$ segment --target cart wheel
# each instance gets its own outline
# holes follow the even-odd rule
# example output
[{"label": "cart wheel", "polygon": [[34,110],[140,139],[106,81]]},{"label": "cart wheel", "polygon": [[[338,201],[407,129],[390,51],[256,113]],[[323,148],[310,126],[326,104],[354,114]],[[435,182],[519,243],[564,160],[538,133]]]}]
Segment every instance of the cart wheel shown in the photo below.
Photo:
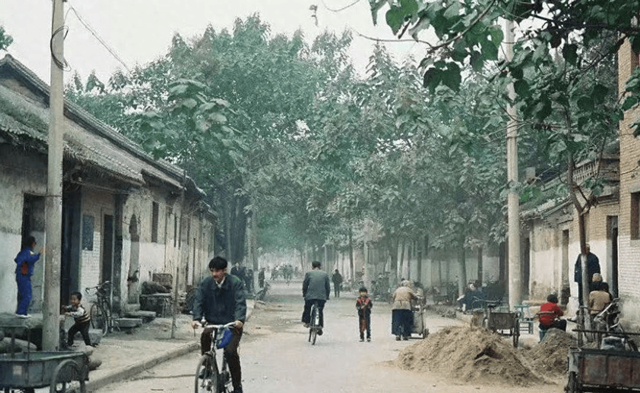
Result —
[{"label": "cart wheel", "polygon": [[582,391],[579,387],[578,385],[577,376],[576,372],[570,372],[569,374],[567,386],[565,390],[569,393],[581,393]]},{"label": "cart wheel", "polygon": [[429,334],[429,330],[426,328],[425,328],[422,333],[422,338],[425,339],[426,339]]},{"label": "cart wheel", "polygon": [[71,359],[67,359],[60,363],[53,372],[51,385],[50,388],[50,393],[67,393],[71,392],[78,393],[86,393],[86,390],[84,377],[81,372],[81,369],[75,361]]},{"label": "cart wheel", "polygon": [[519,322],[519,318],[516,317],[514,320],[514,325],[512,329],[513,346],[516,348],[518,347],[519,336],[520,334]]}]

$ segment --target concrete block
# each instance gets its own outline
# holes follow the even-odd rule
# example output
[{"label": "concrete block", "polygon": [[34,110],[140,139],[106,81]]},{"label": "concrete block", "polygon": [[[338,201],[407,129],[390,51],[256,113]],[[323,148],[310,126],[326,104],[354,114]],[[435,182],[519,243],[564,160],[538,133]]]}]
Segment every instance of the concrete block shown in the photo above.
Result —
[{"label": "concrete block", "polygon": [[137,318],[141,319],[145,322],[149,322],[156,318],[157,315],[155,311],[146,311],[140,310],[138,311],[131,311],[126,313],[125,316],[128,318]]},{"label": "concrete block", "polygon": [[142,319],[140,318],[118,318],[115,320],[117,325],[118,326],[122,329],[125,328],[133,328],[138,327],[142,325]]}]

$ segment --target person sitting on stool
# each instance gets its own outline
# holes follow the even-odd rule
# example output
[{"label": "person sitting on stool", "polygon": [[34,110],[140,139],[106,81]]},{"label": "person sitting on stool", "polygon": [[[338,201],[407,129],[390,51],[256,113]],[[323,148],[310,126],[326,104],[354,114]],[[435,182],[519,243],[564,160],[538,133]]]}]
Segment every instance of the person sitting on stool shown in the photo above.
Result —
[{"label": "person sitting on stool", "polygon": [[559,318],[564,315],[563,311],[557,306],[558,300],[557,295],[553,293],[547,296],[547,303],[545,303],[540,306],[539,321],[539,328],[541,332],[541,341],[548,329],[555,328],[566,331],[567,321]]}]

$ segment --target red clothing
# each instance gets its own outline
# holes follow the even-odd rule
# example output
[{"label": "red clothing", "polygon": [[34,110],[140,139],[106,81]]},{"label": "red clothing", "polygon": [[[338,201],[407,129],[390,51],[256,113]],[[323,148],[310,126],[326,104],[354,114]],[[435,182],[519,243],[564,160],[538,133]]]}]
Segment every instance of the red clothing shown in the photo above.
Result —
[{"label": "red clothing", "polygon": [[[547,302],[540,306],[540,315],[539,319],[541,325],[545,326],[549,326],[553,325],[554,321],[557,317],[563,316],[563,312],[556,303]],[[549,313],[553,311],[553,314]]]}]

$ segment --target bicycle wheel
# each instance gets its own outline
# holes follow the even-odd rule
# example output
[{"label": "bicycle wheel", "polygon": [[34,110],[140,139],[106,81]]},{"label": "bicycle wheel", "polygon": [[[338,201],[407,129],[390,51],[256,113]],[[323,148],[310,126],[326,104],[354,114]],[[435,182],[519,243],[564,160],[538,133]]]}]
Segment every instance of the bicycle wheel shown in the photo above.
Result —
[{"label": "bicycle wheel", "polygon": [[106,335],[108,331],[108,324],[106,316],[101,307],[100,308],[97,304],[93,304],[90,309],[91,325],[92,329],[97,329],[102,331],[102,336]]},{"label": "bicycle wheel", "polygon": [[318,313],[318,309],[316,304],[313,304],[311,308],[310,317],[310,333],[309,340],[313,346],[314,344],[315,346],[317,335],[317,330],[319,327],[318,319],[319,319]]},{"label": "bicycle wheel", "polygon": [[72,392],[79,393],[86,393],[86,388],[84,378],[81,374],[79,365],[73,359],[67,359],[58,364],[53,373],[50,388],[50,393],[68,393]]},{"label": "bicycle wheel", "polygon": [[219,375],[215,359],[209,354],[203,354],[199,360],[195,376],[195,393],[205,392],[222,393],[219,389],[218,381],[219,379]]}]

